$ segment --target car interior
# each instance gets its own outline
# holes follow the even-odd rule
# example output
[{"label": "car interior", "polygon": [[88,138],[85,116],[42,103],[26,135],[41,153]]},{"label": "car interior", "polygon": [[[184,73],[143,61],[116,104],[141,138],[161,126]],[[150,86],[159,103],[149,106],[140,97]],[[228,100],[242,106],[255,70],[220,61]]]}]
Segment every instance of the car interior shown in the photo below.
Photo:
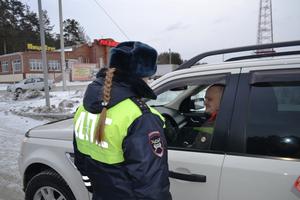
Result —
[{"label": "car interior", "polygon": [[[195,129],[196,129],[206,122],[209,116],[205,111],[204,100],[206,89],[212,84],[202,84],[198,85],[188,85],[172,88],[158,95],[157,100],[151,100],[146,103],[159,111],[163,115],[165,119],[165,134],[167,141],[169,147],[182,148],[194,148],[193,144],[198,133]],[[202,149],[209,149],[210,144],[212,138],[211,137],[205,142],[204,142],[202,147],[196,147]]]}]

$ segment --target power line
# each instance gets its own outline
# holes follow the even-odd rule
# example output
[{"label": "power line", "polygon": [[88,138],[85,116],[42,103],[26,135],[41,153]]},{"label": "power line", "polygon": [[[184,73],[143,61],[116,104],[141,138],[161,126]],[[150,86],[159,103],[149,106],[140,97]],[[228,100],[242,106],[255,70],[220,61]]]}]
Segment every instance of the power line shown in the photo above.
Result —
[{"label": "power line", "polygon": [[100,3],[96,0],[93,1],[103,10],[103,11],[110,19],[119,30],[129,41],[130,39],[129,38],[121,28],[109,14],[104,8],[104,7],[100,5]]}]

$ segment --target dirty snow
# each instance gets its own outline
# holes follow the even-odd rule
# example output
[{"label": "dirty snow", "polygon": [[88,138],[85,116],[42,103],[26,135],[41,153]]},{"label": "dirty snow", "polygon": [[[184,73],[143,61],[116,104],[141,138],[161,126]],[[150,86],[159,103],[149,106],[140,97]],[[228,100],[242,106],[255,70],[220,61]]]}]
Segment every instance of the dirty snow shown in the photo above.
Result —
[{"label": "dirty snow", "polygon": [[8,85],[10,84],[0,84],[0,90],[6,90]]},{"label": "dirty snow", "polygon": [[[29,91],[19,96],[18,100],[14,100],[14,94],[3,91],[0,94],[0,200],[19,200],[24,199],[24,194],[22,190],[22,185],[17,163],[18,155],[19,157],[20,145],[25,134],[30,128],[44,124],[55,119],[46,117],[54,113],[58,113],[62,115],[70,115],[75,111],[82,99],[84,91],[80,90],[75,90],[71,91],[56,91],[50,92],[50,108],[45,106],[44,92]],[[0,90],[6,90],[6,85],[0,83]],[[29,118],[28,114],[33,114]]]}]

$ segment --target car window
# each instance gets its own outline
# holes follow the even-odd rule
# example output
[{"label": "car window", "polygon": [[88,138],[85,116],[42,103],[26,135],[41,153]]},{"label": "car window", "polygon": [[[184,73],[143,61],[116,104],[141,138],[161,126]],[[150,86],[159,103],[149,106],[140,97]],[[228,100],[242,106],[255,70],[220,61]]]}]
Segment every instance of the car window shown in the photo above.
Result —
[{"label": "car window", "polygon": [[287,82],[274,82],[255,84],[251,86],[250,99],[248,110],[248,116],[246,128],[246,135],[247,153],[271,156],[276,156],[292,158],[300,158],[300,128],[299,124],[300,120],[300,79],[299,81]]},{"label": "car window", "polygon": [[161,106],[165,105],[169,103],[182,93],[184,92],[184,90],[178,91],[173,91],[169,90],[165,92],[160,94],[161,95],[157,95],[157,99],[155,100],[150,100],[146,103],[148,103],[148,105],[153,106]]},{"label": "car window", "polygon": [[[175,85],[171,88],[159,94],[156,100],[147,101],[147,105],[151,105],[163,115],[165,119],[165,133],[169,149],[170,148],[174,148],[181,149],[179,148],[194,150],[210,150],[213,138],[213,135],[217,114],[213,120],[210,114],[205,112],[206,109],[204,104],[205,94],[208,87],[217,83],[211,76],[205,81],[199,81],[199,83],[193,83],[187,84],[183,81],[180,83]],[[225,79],[222,80],[218,79],[218,82],[222,82],[222,87],[225,87]]]},{"label": "car window", "polygon": [[37,78],[36,81],[39,82],[43,82],[43,79],[41,78]]},{"label": "car window", "polygon": [[34,79],[27,79],[24,83],[27,84],[35,82],[34,81]]}]

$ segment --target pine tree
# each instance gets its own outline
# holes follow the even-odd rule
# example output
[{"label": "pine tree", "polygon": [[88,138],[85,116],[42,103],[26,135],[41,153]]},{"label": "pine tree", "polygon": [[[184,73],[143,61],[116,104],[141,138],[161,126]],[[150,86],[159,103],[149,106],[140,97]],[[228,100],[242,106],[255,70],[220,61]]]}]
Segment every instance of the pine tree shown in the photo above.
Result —
[{"label": "pine tree", "polygon": [[1,47],[2,47],[0,52],[1,54],[13,52],[18,49],[18,46],[19,38],[18,38],[20,30],[20,21],[24,16],[24,5],[20,2],[16,0],[11,0],[3,1],[1,0],[0,3],[0,43]]},{"label": "pine tree", "polygon": [[170,64],[170,60],[171,62],[171,64],[178,64],[178,65],[182,64],[183,61],[182,60],[180,54],[175,52],[171,52],[171,56],[169,52],[162,52],[164,53],[160,53],[158,57],[158,64]]},{"label": "pine tree", "polygon": [[64,27],[64,34],[65,44],[66,46],[70,46],[79,44],[86,43],[87,42],[86,37],[84,30],[84,29],[76,20],[72,19],[67,19],[66,21],[65,19],[63,23]]},{"label": "pine tree", "polygon": [[[0,0],[0,54],[3,54],[15,52],[22,51],[26,50],[26,44],[31,43],[40,44],[39,33],[39,21],[36,13],[31,12],[28,6],[17,0],[8,0],[4,1]],[[46,36],[48,32],[48,37],[46,37],[46,41],[52,39],[50,33],[52,30],[53,26],[50,26],[50,22],[46,12],[44,16],[46,23],[45,27],[46,29]]]},{"label": "pine tree", "polygon": [[[30,7],[18,0],[0,0],[0,55],[14,52],[25,51],[28,43],[32,43],[36,45],[40,45],[40,35],[39,18],[37,13],[30,11]],[[83,27],[76,20],[72,19],[69,19],[64,22],[65,27],[64,30],[66,45],[74,45],[84,43],[88,40]],[[49,46],[53,46],[60,49],[60,39],[56,33],[52,33],[54,26],[50,22],[47,11],[43,11],[43,16],[45,35],[46,44]]]}]

